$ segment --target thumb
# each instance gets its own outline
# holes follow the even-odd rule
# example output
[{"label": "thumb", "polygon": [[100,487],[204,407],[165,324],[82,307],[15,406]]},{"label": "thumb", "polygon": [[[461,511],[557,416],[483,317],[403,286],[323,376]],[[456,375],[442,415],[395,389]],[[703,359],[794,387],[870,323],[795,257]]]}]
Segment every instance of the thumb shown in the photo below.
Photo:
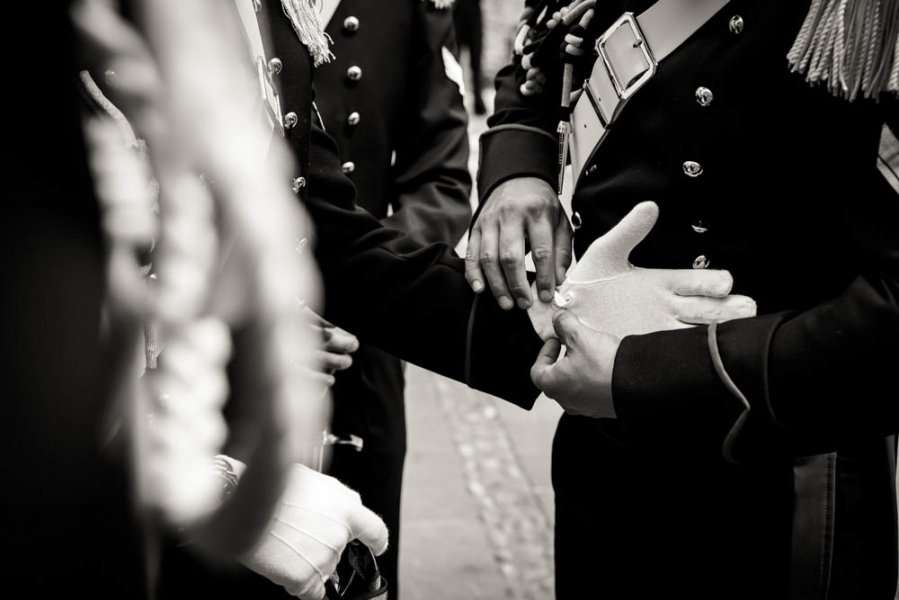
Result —
[{"label": "thumb", "polygon": [[561,309],[553,317],[553,327],[557,337],[566,347],[577,346],[582,329],[584,326],[575,314],[565,309]]},{"label": "thumb", "polygon": [[569,280],[583,282],[622,273],[628,269],[628,258],[633,249],[649,234],[658,219],[659,211],[657,204],[647,201],[637,205],[617,224],[604,235],[592,243],[573,270]]},{"label": "thumb", "polygon": [[363,505],[358,505],[350,514],[348,518],[348,524],[355,538],[371,549],[375,555],[381,555],[387,550],[388,544],[388,530],[384,522],[378,515]]}]

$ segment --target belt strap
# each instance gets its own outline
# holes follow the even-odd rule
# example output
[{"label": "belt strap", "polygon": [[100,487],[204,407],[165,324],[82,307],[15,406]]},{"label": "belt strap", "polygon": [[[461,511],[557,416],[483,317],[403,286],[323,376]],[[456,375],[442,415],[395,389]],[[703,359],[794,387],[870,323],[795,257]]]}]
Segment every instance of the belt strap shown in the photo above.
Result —
[{"label": "belt strap", "polygon": [[728,0],[660,0],[636,17],[630,11],[624,14],[596,41],[596,49],[599,55],[571,113],[572,131],[570,141],[572,172],[575,182],[603,139],[627,101],[655,75],[659,63],[673,52],[727,4]]}]

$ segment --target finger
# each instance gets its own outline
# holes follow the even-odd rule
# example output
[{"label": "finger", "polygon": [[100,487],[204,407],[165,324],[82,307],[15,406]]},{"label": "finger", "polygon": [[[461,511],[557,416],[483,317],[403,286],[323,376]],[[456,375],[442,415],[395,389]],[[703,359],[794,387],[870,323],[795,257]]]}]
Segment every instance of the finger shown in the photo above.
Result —
[{"label": "finger", "polygon": [[303,600],[321,600],[325,598],[325,594],[324,581],[318,573],[313,571],[309,575],[307,579],[299,581],[294,587],[289,589],[285,586],[285,590],[292,595]]},{"label": "finger", "polygon": [[342,371],[347,369],[351,366],[353,361],[351,355],[323,351],[319,351],[318,356],[319,362],[323,371],[327,372]]},{"label": "finger", "polygon": [[331,332],[325,341],[324,345],[324,349],[330,352],[341,354],[347,354],[355,352],[359,347],[359,341],[354,335],[342,329],[335,327],[326,327],[325,330]]},{"label": "finger", "polygon": [[499,238],[499,256],[504,278],[507,285],[519,307],[525,309],[530,307],[532,303],[530,288],[526,273],[525,260],[525,235],[526,227],[523,222],[515,219],[510,222],[506,222],[500,229]]},{"label": "finger", "polygon": [[486,280],[500,307],[505,310],[510,310],[514,305],[499,263],[499,233],[495,227],[490,227],[481,231],[481,237],[479,255],[479,263]]},{"label": "finger", "polygon": [[545,342],[538,355],[530,371],[532,381],[538,388],[543,389],[552,377],[552,368],[558,359],[561,351],[561,342],[555,338],[551,338]]},{"label": "finger", "polygon": [[[556,287],[556,283],[553,230],[551,223],[546,218],[528,222],[527,231],[532,256],[536,269],[536,285],[539,298],[544,302],[550,302]],[[564,217],[559,220],[565,221]]]},{"label": "finger", "polygon": [[707,296],[715,298],[724,298],[730,293],[733,286],[733,278],[729,271],[723,270],[707,270],[679,269],[667,271],[666,275],[669,279],[669,284],[674,293],[683,296]]},{"label": "finger", "polygon": [[349,514],[348,525],[353,533],[354,537],[371,549],[376,556],[382,554],[387,550],[388,544],[388,530],[385,524],[381,518],[365,506],[360,504]]},{"label": "finger", "polygon": [[471,231],[467,245],[465,260],[465,277],[470,286],[475,293],[481,293],[484,288],[484,276],[480,266],[479,257],[481,233],[480,228],[476,226]]},{"label": "finger", "polygon": [[577,317],[573,313],[568,310],[563,309],[558,311],[553,317],[553,327],[555,332],[561,343],[569,347],[569,351],[578,345],[583,325]]},{"label": "finger", "polygon": [[686,297],[679,297],[677,301],[676,316],[682,322],[692,324],[708,324],[743,318],[750,318],[756,315],[757,309],[755,301],[747,296],[733,295],[722,299],[698,296]]},{"label": "finger", "polygon": [[658,206],[653,202],[643,202],[638,204],[616,225],[608,232],[598,240],[603,252],[612,263],[626,263],[631,252],[649,233],[657,221],[659,212]]},{"label": "finger", "polygon": [[572,228],[567,218],[563,214],[559,220],[554,232],[554,256],[556,275],[556,285],[560,285],[565,280],[567,272],[572,260]]}]

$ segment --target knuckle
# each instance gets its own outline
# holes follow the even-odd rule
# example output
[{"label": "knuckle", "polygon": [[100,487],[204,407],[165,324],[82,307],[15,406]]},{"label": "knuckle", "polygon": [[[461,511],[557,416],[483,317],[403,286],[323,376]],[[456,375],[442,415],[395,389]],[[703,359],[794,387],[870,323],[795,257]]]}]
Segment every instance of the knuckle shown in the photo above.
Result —
[{"label": "knuckle", "polygon": [[478,259],[481,264],[492,264],[495,260],[493,254],[487,251],[482,251],[479,256]]},{"label": "knuckle", "polygon": [[500,262],[505,266],[513,266],[517,265],[520,261],[520,257],[514,252],[509,250],[501,251],[500,258]]},{"label": "knuckle", "polygon": [[533,259],[537,262],[545,262],[549,261],[552,257],[552,252],[547,246],[540,245],[532,248],[532,253]]}]

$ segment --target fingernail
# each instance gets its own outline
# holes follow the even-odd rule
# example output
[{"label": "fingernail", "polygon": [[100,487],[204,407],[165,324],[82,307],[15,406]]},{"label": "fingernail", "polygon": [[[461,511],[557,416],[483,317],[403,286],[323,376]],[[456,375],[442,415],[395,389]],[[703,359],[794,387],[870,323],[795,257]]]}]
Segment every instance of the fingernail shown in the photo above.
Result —
[{"label": "fingernail", "polygon": [[504,310],[510,310],[514,305],[512,301],[509,297],[505,296],[498,297],[498,303],[500,307]]},{"label": "fingernail", "polygon": [[541,301],[546,303],[551,302],[553,298],[553,293],[548,290],[539,290],[539,297]]},{"label": "fingernail", "polygon": [[480,293],[483,291],[484,287],[483,283],[481,281],[477,280],[473,282],[472,283],[472,288],[475,293]]},{"label": "fingernail", "polygon": [[518,306],[522,309],[526,309],[530,308],[531,304],[531,300],[527,298],[519,298],[517,301]]}]

